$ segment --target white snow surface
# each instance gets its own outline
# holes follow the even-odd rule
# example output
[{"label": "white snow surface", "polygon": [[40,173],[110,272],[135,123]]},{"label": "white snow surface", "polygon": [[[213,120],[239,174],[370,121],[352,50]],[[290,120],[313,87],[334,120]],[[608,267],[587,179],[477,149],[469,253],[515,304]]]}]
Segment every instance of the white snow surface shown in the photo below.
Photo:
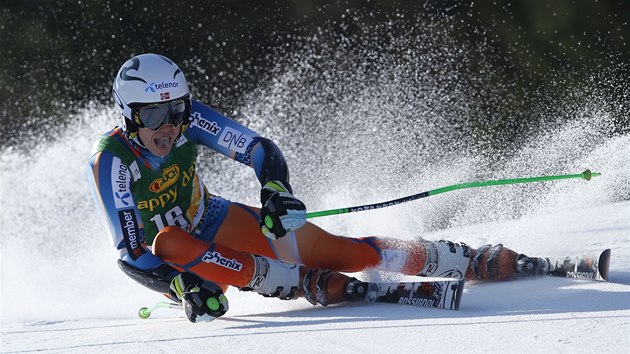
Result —
[{"label": "white snow surface", "polygon": [[[521,216],[488,218],[478,223],[480,213],[468,218],[476,206],[472,199],[510,201],[529,190],[501,187],[455,192],[385,209],[319,219],[315,222],[336,233],[353,235],[380,234],[402,238],[451,239],[477,247],[487,243],[502,243],[507,247],[532,256],[561,256],[598,253],[607,248],[612,248],[609,282],[548,278],[497,283],[467,282],[459,311],[430,309],[384,304],[347,304],[315,308],[304,300],[284,301],[229,289],[230,309],[226,316],[209,323],[191,324],[180,310],[159,309],[147,320],[138,319],[137,309],[165,299],[160,295],[145,289],[125,276],[115,264],[116,256],[93,205],[84,174],[85,163],[96,134],[110,125],[111,112],[97,111],[103,118],[94,120],[93,135],[69,132],[75,139],[70,143],[51,143],[25,157],[20,151],[7,150],[0,155],[2,183],[1,314],[1,353],[42,352],[46,353],[123,352],[145,353],[166,352],[193,353],[207,352],[354,353],[424,352],[445,353],[453,352],[614,353],[630,351],[630,201],[613,198],[628,191],[629,137],[610,139],[591,155],[582,156],[580,164],[604,174],[590,181],[558,182]],[[470,199],[458,217],[458,225],[423,232],[420,221],[430,211],[465,195]],[[383,200],[384,190],[367,190],[366,194],[354,199],[347,195],[332,201],[325,192],[319,200],[309,193],[305,199],[315,204],[317,210]],[[431,179],[423,185],[411,184],[407,194],[447,185]],[[367,273],[353,275],[365,279],[388,278],[392,275]],[[511,171],[498,171],[507,177],[515,177]],[[470,176],[454,175],[461,183]],[[351,186],[360,176],[349,176]],[[439,172],[448,178],[448,169]]]},{"label": "white snow surface", "polygon": [[[7,322],[2,323],[2,351],[7,353],[26,352],[171,352],[247,352],[366,353],[389,352],[456,352],[613,353],[626,352],[630,346],[630,280],[629,201],[599,207],[541,217],[450,230],[435,237],[454,236],[472,242],[486,234],[532,229],[538,230],[521,243],[533,243],[535,249],[544,249],[551,238],[568,252],[595,252],[605,247],[612,247],[610,282],[599,282],[554,278],[494,283],[467,283],[459,311],[418,308],[385,304],[314,307],[303,300],[282,301],[233,290],[228,291],[231,309],[225,317],[209,323],[191,324],[179,310],[163,309],[154,312],[150,319],[142,320],[135,316],[136,310],[143,305],[149,305],[160,298],[149,293],[141,295],[137,285],[121,276],[102,284],[103,298],[98,304],[88,300],[55,311],[55,317],[44,313],[47,306],[55,308],[55,303],[46,303],[47,291],[38,294],[44,306],[34,306],[26,298],[19,310],[47,320]],[[68,286],[68,292],[82,291]]]}]

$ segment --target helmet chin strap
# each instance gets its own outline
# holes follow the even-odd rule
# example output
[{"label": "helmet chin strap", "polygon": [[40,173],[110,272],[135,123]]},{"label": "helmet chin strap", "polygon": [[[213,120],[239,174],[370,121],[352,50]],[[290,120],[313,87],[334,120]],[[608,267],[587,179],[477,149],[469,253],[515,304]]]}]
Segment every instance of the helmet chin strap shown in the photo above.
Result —
[{"label": "helmet chin strap", "polygon": [[128,118],[123,116],[125,123],[126,127],[122,128],[121,129],[129,141],[137,145],[146,149],[146,147],[140,138],[139,133],[138,135],[139,128],[136,123],[132,120]]},{"label": "helmet chin strap", "polygon": [[140,134],[135,134],[135,137],[131,138],[130,140],[134,142],[136,144],[148,150],[148,149],[144,144],[139,135]]}]

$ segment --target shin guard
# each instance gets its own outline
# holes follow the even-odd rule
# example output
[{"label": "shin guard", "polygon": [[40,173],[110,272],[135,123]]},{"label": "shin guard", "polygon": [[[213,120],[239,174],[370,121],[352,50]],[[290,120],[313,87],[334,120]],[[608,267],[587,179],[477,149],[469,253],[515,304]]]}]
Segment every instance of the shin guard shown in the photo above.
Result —
[{"label": "shin guard", "polygon": [[262,256],[254,256],[255,262],[255,272],[248,286],[240,289],[244,291],[254,291],[266,297],[277,297],[284,300],[293,299],[297,297],[297,293],[299,289],[300,273],[300,267],[296,265],[285,263],[277,260]]}]

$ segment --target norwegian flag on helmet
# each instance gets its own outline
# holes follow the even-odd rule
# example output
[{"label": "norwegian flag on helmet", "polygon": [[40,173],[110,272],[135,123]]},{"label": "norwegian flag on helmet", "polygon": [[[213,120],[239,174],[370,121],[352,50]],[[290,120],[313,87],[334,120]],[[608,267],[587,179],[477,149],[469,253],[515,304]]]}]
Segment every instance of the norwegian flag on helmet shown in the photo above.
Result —
[{"label": "norwegian flag on helmet", "polygon": [[160,93],[160,96],[161,100],[169,100],[170,98],[170,93],[168,92],[163,92],[165,93]]}]

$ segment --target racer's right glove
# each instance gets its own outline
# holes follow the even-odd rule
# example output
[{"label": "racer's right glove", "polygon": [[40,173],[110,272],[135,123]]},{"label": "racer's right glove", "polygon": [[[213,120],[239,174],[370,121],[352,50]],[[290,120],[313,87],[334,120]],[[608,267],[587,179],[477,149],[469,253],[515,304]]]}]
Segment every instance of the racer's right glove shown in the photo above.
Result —
[{"label": "racer's right glove", "polygon": [[170,283],[170,289],[171,295],[176,297],[182,301],[183,307],[186,315],[189,320],[194,323],[199,322],[209,322],[225,314],[229,308],[227,297],[223,293],[223,289],[210,281],[206,281],[194,274],[185,272],[177,275]]},{"label": "racer's right glove", "polygon": [[300,200],[293,196],[291,189],[288,183],[275,180],[266,183],[261,190],[261,199],[262,207],[260,213],[260,220],[259,225],[263,234],[272,240],[276,240],[302,227],[306,222],[306,207]]}]

